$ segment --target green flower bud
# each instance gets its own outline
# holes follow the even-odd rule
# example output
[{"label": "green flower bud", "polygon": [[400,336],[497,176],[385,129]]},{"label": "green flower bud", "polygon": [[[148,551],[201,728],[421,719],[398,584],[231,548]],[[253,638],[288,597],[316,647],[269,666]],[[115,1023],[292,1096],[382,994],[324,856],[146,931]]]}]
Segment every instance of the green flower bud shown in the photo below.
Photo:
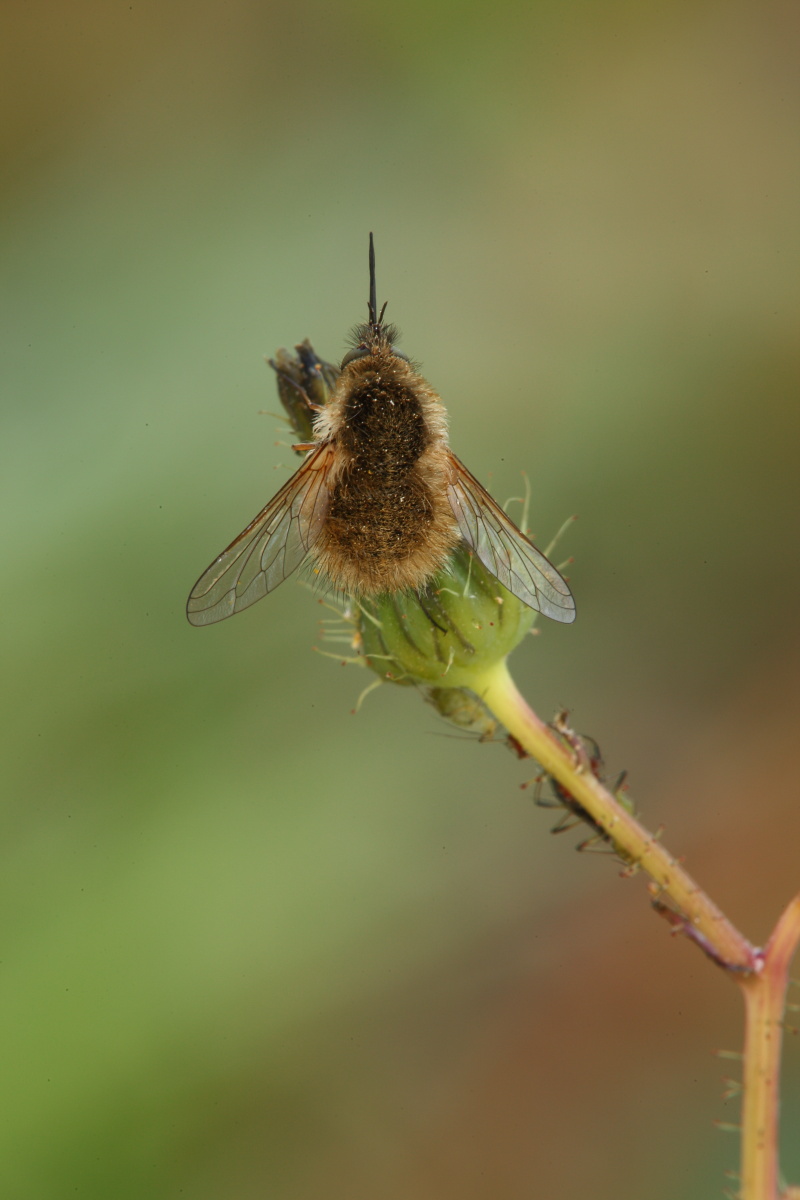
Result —
[{"label": "green flower bud", "polygon": [[362,598],[359,602],[361,646],[367,665],[384,679],[394,682],[425,684],[444,689],[467,688],[480,693],[482,679],[515,648],[531,628],[537,614],[505,589],[463,544],[453,552],[447,567],[420,593],[401,593]]}]

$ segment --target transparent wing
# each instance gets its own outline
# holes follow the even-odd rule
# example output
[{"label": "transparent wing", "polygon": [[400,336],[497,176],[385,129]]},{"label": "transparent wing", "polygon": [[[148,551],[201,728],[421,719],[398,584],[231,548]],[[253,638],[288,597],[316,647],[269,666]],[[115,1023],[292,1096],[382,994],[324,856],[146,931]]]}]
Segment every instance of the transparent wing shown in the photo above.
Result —
[{"label": "transparent wing", "polygon": [[252,522],[208,568],[194,586],[187,602],[187,618],[194,625],[206,625],[220,621],[253,604],[284,581],[301,563],[318,538],[327,512],[329,493],[326,481],[333,459],[333,447],[324,442],[308,458]]},{"label": "transparent wing", "polygon": [[451,468],[448,497],[462,536],[486,569],[523,603],[557,621],[568,623],[575,619],[575,604],[567,584],[556,569],[514,524],[486,491],[455,456],[450,454]]}]

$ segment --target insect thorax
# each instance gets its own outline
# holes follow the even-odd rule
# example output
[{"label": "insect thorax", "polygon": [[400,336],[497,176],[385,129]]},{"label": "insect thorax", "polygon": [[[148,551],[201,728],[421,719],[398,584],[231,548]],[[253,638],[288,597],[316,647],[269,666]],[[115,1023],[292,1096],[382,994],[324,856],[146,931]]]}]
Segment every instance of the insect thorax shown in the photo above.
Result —
[{"label": "insect thorax", "polygon": [[414,388],[378,373],[370,372],[355,383],[346,399],[338,440],[341,447],[353,459],[372,464],[375,470],[388,475],[406,471],[413,467],[430,443],[431,437],[426,425],[422,403]]}]

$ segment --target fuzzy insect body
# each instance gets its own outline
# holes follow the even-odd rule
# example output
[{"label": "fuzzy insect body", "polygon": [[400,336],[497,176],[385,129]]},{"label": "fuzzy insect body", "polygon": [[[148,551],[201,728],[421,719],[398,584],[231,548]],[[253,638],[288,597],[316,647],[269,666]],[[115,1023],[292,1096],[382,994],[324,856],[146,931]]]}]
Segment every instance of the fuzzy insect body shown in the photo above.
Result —
[{"label": "fuzzy insect body", "polygon": [[396,346],[397,331],[378,316],[375,297],[374,252],[370,237],[370,288],[369,321],[354,331],[354,346],[345,356],[333,394],[314,418],[314,442],[299,469],[262,511],[201,576],[190,595],[186,615],[195,626],[215,623],[249,606],[277,586],[306,559],[340,591],[365,596],[424,589],[463,540],[489,572],[525,604],[560,622],[573,621],[576,607],[566,582],[449,450],[446,410],[438,395]]},{"label": "fuzzy insect body", "polygon": [[[370,354],[356,359],[343,370],[337,389],[315,422],[315,436],[336,446],[336,468],[330,484],[330,508],[314,553],[319,569],[345,592],[377,594],[421,587],[441,567],[461,536],[446,493],[449,471],[446,414],[441,400],[418,373],[392,350],[393,330],[389,326],[373,343]],[[368,326],[357,331],[360,341],[369,336]]]}]

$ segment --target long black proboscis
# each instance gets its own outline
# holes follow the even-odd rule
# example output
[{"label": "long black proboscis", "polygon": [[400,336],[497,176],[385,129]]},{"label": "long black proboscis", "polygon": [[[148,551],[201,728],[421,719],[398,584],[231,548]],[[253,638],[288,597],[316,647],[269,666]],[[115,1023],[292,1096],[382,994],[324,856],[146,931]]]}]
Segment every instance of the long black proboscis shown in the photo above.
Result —
[{"label": "long black proboscis", "polygon": [[372,232],[369,233],[369,259],[370,291],[368,307],[369,309],[369,320],[372,325],[379,324],[377,313],[376,268],[375,270],[375,256],[373,236]]}]

